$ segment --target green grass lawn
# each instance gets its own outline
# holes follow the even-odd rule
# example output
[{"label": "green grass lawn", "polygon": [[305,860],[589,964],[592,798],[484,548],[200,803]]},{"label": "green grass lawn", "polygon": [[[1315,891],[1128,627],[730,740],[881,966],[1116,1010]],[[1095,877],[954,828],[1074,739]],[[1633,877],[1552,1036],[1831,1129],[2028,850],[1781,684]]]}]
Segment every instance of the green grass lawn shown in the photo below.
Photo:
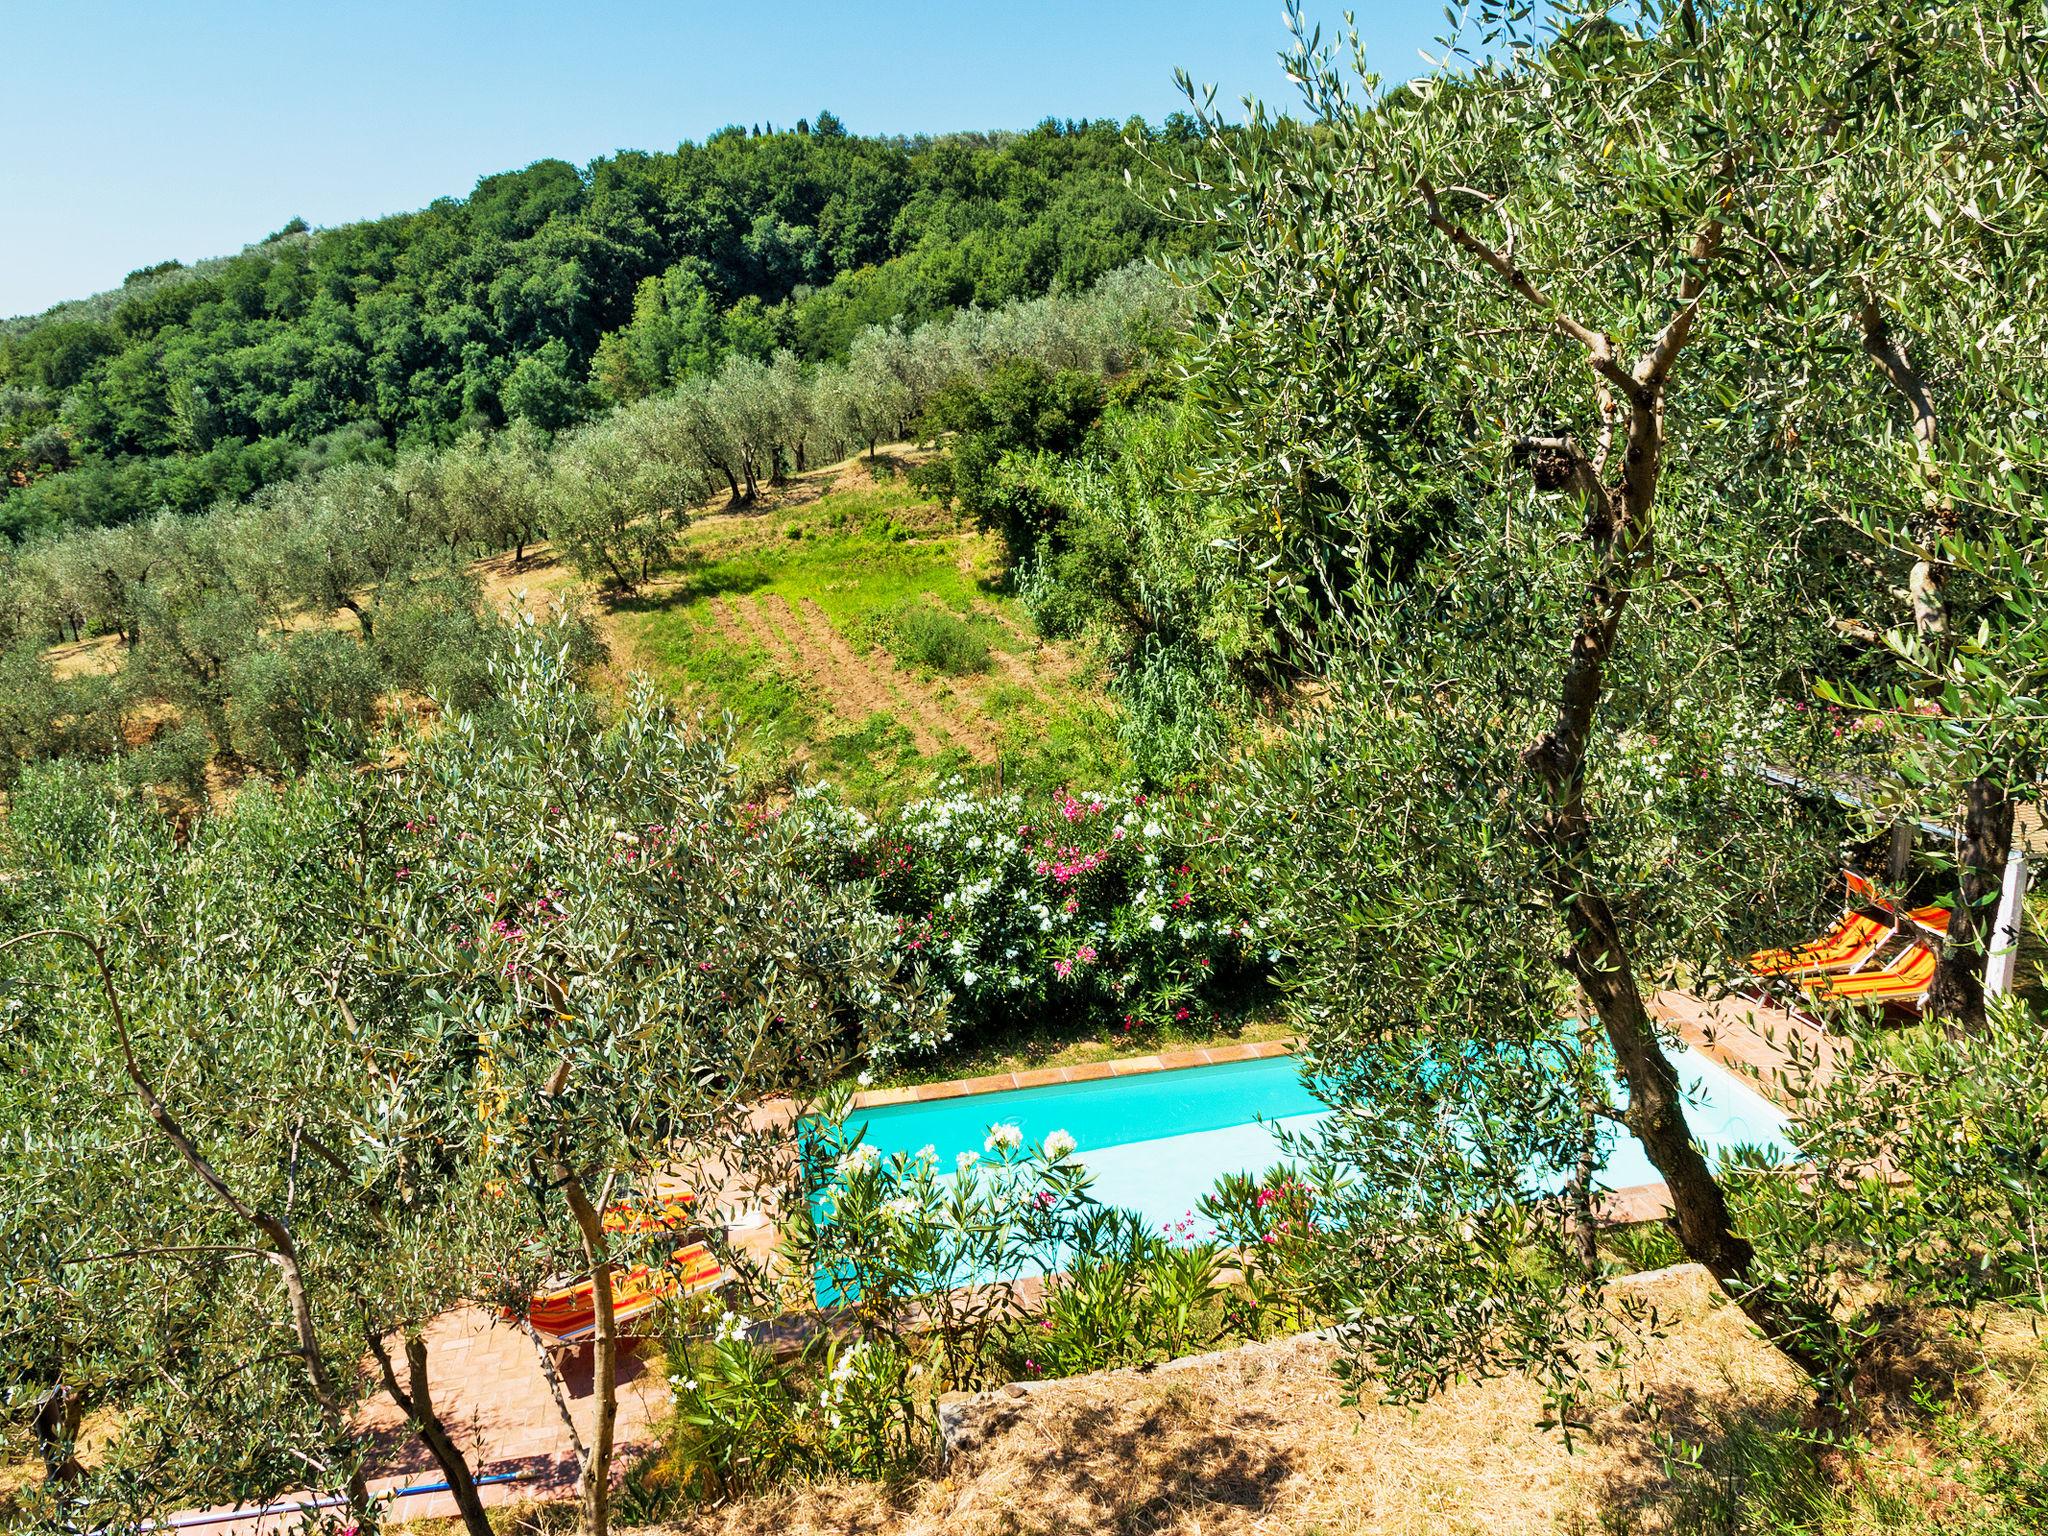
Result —
[{"label": "green grass lawn", "polygon": [[[1074,657],[1041,644],[1022,605],[1002,589],[999,544],[924,499],[898,479],[835,489],[802,505],[755,514],[705,517],[691,530],[689,556],[676,574],[617,604],[612,617],[638,663],[692,704],[730,711],[748,733],[757,765],[772,773],[795,767],[838,784],[857,803],[886,807],[917,797],[957,772],[986,785],[1108,785],[1127,769],[1113,709]],[[845,644],[832,648],[809,626],[812,607]]]}]

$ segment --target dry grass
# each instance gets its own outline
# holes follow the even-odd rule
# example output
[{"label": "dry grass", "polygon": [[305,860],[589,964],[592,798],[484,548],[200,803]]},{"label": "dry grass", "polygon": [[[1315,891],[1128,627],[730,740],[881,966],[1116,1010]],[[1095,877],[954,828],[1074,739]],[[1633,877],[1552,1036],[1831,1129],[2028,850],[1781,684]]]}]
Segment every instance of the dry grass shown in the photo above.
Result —
[{"label": "dry grass", "polygon": [[[1462,1384],[1421,1409],[1343,1407],[1330,1374],[1331,1347],[1316,1341],[1280,1341],[1157,1370],[1083,1377],[982,1400],[969,1442],[943,1475],[894,1494],[869,1485],[824,1482],[702,1511],[663,1530],[685,1536],[1063,1536],[1079,1532],[1139,1536],[1443,1536],[1447,1533],[1640,1533],[1770,1529],[1713,1509],[1716,1475],[1672,1477],[1642,1403],[1655,1401],[1664,1431],[1705,1446],[1710,1466],[1721,1447],[1778,1444],[1810,1411],[1788,1366],[1750,1334],[1734,1310],[1712,1304],[1704,1273],[1688,1265],[1641,1282],[1672,1327],[1637,1366],[1634,1399],[1606,1398],[1572,1451],[1539,1424],[1541,1394],[1522,1378]],[[1868,1454],[1821,1471],[1849,1485],[1845,1510],[1869,1501],[1891,1512],[1881,1521],[1829,1516],[1811,1529],[1835,1533],[1973,1529],[1975,1493],[1957,1483],[1908,1414],[1876,1405]],[[1972,1348],[1952,1341],[1917,1346],[1910,1375],[1969,1386],[1971,1422],[2026,1441],[2048,1418],[2041,1351],[2022,1325]]]}]

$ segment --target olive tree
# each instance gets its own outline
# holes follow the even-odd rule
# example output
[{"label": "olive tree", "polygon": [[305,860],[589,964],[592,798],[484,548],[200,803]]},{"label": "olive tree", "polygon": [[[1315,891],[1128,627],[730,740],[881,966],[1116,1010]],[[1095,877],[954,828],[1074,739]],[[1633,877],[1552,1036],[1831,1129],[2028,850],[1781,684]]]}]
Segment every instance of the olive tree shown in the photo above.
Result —
[{"label": "olive tree", "polygon": [[1838,615],[1837,629],[1876,654],[1839,675],[1837,696],[1868,709],[1899,751],[1885,813],[1956,821],[1957,899],[1934,988],[1933,1011],[1973,1028],[1985,1023],[1982,962],[2019,800],[2031,799],[2044,762],[2029,700],[2038,689],[2040,435],[2036,421],[2048,351],[2037,298],[2048,277],[2048,199],[2043,182],[2048,113],[2037,72],[2048,32],[2038,11],[1946,4],[1869,17],[1857,67],[1815,81],[1838,128],[1838,147],[1813,164],[1814,190],[1799,220],[1788,220],[1756,272],[1760,298],[1802,355],[1829,359],[1784,377],[1782,409],[1804,465],[1799,489],[1818,517],[1839,517],[1865,530],[1886,589],[1872,611]]},{"label": "olive tree", "polygon": [[673,555],[688,523],[689,509],[707,488],[701,470],[688,456],[694,444],[672,431],[668,398],[662,397],[626,408],[566,439],[556,456],[552,478],[551,524],[566,556],[575,567],[616,592],[632,591]]},{"label": "olive tree", "polygon": [[[895,932],[861,884],[828,881],[806,825],[759,807],[729,758],[729,733],[678,719],[645,688],[614,719],[575,686],[578,644],[562,626],[521,620],[499,660],[493,708],[389,743],[390,773],[317,766],[272,795],[249,796],[184,840],[143,806],[37,813],[17,832],[20,879],[0,883],[19,935],[0,956],[9,1038],[33,1063],[5,1092],[14,1137],[0,1157],[10,1288],[0,1338],[37,1392],[7,1406],[26,1417],[57,1387],[121,1407],[124,1427],[104,1468],[54,1480],[50,1497],[80,1511],[155,1514],[184,1503],[339,1485],[366,1519],[359,1400],[381,1389],[399,1405],[459,1496],[470,1530],[488,1530],[461,1447],[435,1407],[427,1324],[456,1303],[510,1303],[554,1273],[586,1276],[596,1293],[596,1424],[583,1465],[584,1525],[607,1524],[619,1341],[610,1287],[636,1240],[606,1231],[602,1211],[737,1145],[750,1106],[772,1088],[806,1086],[931,1006],[894,976]],[[69,1454],[60,1422],[51,1460]]]},{"label": "olive tree", "polygon": [[1809,164],[1833,126],[1811,85],[1856,58],[1861,7],[1789,8],[1763,2],[1600,12],[1481,7],[1431,76],[1386,90],[1354,49],[1350,73],[1300,25],[1288,63],[1314,119],[1306,128],[1261,120],[1235,140],[1210,118],[1208,163],[1175,204],[1214,224],[1225,251],[1194,300],[1214,331],[1196,349],[1192,385],[1214,421],[1208,481],[1239,504],[1246,564],[1303,650],[1326,653],[1335,696],[1324,724],[1254,784],[1258,835],[1275,847],[1305,956],[1301,995],[1316,1064],[1340,1109],[1326,1152],[1352,1170],[1356,1247],[1340,1281],[1361,1347],[1396,1390],[1426,1391],[1461,1370],[1538,1362],[1566,1396],[1579,1366],[1560,1334],[1588,1309],[1600,1142],[1621,1131],[1640,1143],[1669,1192],[1678,1242],[1789,1358],[1824,1384],[1839,1378],[1838,1328],[1825,1298],[1777,1283],[1695,1135],[1654,993],[1715,972],[1761,917],[1811,907],[1839,829],[1776,796],[1749,772],[1765,760],[1826,774],[1851,749],[1794,711],[1824,650],[1826,612],[1870,597],[1837,556],[1846,538],[1773,491],[1783,455],[1748,377],[1769,364],[1772,337],[1746,276],[1813,192]]}]

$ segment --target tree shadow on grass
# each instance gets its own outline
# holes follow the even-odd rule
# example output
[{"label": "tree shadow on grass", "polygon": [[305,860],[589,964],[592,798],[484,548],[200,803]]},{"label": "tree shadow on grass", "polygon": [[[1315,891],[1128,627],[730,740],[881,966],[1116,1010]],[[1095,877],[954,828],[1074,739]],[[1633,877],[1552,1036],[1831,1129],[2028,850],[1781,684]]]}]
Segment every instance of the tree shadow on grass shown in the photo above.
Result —
[{"label": "tree shadow on grass", "polygon": [[772,576],[759,568],[736,567],[722,563],[686,572],[673,584],[650,590],[644,588],[631,593],[614,595],[607,604],[614,613],[650,614],[663,612],[714,597],[748,595],[771,583]]},{"label": "tree shadow on grass", "polygon": [[1810,1503],[1820,1487],[1817,1449],[1807,1435],[1809,1411],[1799,1398],[1753,1399],[1736,1390],[1687,1382],[1660,1384],[1651,1395],[1659,1414],[1653,1427],[1640,1403],[1612,1409],[1590,1437],[1606,1454],[1597,1494],[1603,1531],[1744,1530],[1744,1510],[1761,1503],[1787,1516]]},{"label": "tree shadow on grass", "polygon": [[2026,1378],[2041,1367],[2040,1341],[2017,1324],[1980,1335],[1959,1330],[1951,1313],[1893,1311],[1861,1355],[1845,1424],[1826,1420],[1805,1391],[1769,1391],[1712,1378],[1658,1381],[1648,1394],[1659,1410],[1654,1432],[1640,1402],[1611,1409],[1593,1435],[1608,1453],[1601,1494],[1604,1527],[1620,1532],[1750,1530],[1767,1515],[1772,1528],[1805,1529],[1837,1513],[1868,1479],[1871,1462],[1918,1466],[1910,1487],[1894,1490],[1892,1497],[1943,1505],[1958,1492],[1934,1447],[1959,1430],[1968,1436],[1999,1381]]}]

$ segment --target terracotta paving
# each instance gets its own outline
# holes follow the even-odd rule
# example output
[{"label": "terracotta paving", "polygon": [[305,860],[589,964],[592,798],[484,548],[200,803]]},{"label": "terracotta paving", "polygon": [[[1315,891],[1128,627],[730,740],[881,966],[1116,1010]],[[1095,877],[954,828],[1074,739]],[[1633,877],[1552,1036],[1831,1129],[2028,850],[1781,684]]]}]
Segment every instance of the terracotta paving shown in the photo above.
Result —
[{"label": "terracotta paving", "polygon": [[[479,1477],[516,1473],[519,1480],[482,1489],[487,1505],[573,1492],[579,1465],[576,1444],[586,1442],[595,1418],[590,1348],[554,1351],[564,1395],[558,1399],[548,1382],[531,1338],[522,1328],[478,1307],[463,1307],[436,1319],[426,1330],[431,1391],[437,1407]],[[387,1395],[380,1390],[368,1399],[354,1421],[374,1437],[370,1466],[372,1492],[443,1480],[439,1469]],[[653,1446],[653,1429],[670,1404],[668,1390],[651,1345],[633,1344],[620,1364],[616,1467],[622,1467]],[[443,1492],[406,1497],[391,1505],[389,1519],[406,1520],[455,1515],[454,1500]],[[240,1536],[299,1529],[296,1514],[222,1522],[201,1529]],[[570,1435],[564,1411],[576,1422],[576,1438]]]},{"label": "terracotta paving", "polygon": [[1796,1100],[1798,1086],[1810,1064],[1816,1082],[1826,1081],[1834,1056],[1835,1042],[1814,1024],[1769,1003],[1739,995],[1710,1001],[1676,990],[1657,994],[1648,1004],[1652,1015],[1672,1028],[1684,1043],[1750,1080],[1768,1097],[1789,1107]]}]

